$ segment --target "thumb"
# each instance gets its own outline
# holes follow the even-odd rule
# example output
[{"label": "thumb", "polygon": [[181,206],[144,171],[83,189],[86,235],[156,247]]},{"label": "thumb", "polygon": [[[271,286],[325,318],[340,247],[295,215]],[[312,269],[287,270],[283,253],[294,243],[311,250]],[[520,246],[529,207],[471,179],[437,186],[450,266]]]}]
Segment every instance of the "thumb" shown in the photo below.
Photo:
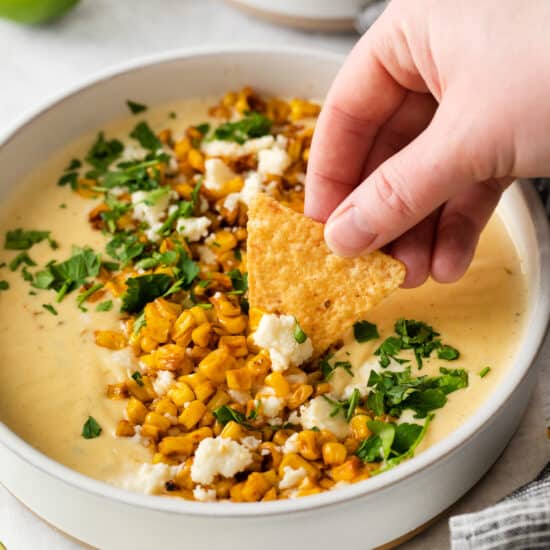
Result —
[{"label": "thumb", "polygon": [[338,206],[329,218],[325,227],[325,240],[333,252],[341,256],[355,256],[375,250],[385,245],[410,229],[466,186],[480,180],[474,174],[472,158],[462,146],[467,142],[457,138],[456,128],[444,122],[440,109],[428,127],[409,144],[378,167]]}]

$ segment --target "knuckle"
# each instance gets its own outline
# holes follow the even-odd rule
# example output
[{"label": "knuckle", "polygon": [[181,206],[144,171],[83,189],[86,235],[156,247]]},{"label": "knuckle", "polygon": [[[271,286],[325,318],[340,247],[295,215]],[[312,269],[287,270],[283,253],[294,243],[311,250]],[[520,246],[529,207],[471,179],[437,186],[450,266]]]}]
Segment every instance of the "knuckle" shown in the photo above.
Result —
[{"label": "knuckle", "polygon": [[406,192],[407,186],[403,177],[395,170],[388,168],[381,167],[376,173],[374,181],[374,189],[382,207],[391,213],[397,214],[408,219],[413,219],[416,217],[417,207],[410,194]]}]

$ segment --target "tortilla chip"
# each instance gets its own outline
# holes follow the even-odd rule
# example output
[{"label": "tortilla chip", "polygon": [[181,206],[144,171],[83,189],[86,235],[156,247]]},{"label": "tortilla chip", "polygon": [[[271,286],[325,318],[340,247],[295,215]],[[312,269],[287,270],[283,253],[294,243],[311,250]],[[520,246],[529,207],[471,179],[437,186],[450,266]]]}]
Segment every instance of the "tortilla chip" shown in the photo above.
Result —
[{"label": "tortilla chip", "polygon": [[310,338],[316,355],[320,354],[339,339],[356,321],[364,319],[368,311],[402,284],[406,271],[402,263],[379,251],[361,257],[351,258],[342,258],[331,253],[324,240],[322,224],[284,206],[265,194],[259,194],[249,208],[247,255],[250,306],[270,313],[294,315],[304,331]]}]

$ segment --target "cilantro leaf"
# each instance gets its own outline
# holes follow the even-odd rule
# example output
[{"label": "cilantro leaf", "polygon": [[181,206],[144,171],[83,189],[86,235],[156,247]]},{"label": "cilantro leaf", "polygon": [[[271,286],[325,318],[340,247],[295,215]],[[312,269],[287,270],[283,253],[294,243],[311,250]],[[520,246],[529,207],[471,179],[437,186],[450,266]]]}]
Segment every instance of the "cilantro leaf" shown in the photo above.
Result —
[{"label": "cilantro leaf", "polygon": [[12,272],[16,271],[23,263],[26,266],[34,266],[37,264],[30,257],[26,251],[22,251],[22,252],[15,256],[9,264],[9,268]]},{"label": "cilantro leaf", "polygon": [[210,129],[210,124],[206,122],[204,123],[202,123],[195,126],[195,129],[199,131],[202,135],[206,135]]},{"label": "cilantro leaf", "polygon": [[129,313],[136,313],[142,310],[146,304],[165,294],[169,289],[173,281],[172,277],[165,274],[150,274],[126,279],[127,289],[122,298],[122,304],[121,311]]},{"label": "cilantro leaf", "polygon": [[240,120],[235,122],[227,122],[222,124],[215,129],[213,133],[212,139],[228,141],[234,141],[241,144],[249,139],[263,136],[269,134],[272,125],[272,121],[260,113],[254,112],[250,112]]},{"label": "cilantro leaf", "polygon": [[109,311],[112,309],[113,305],[113,301],[112,300],[108,300],[98,304],[96,308],[96,311],[100,312],[104,312]]},{"label": "cilantro leaf", "polygon": [[50,304],[42,304],[42,307],[53,315],[57,316],[58,314],[57,310]]},{"label": "cilantro leaf", "polygon": [[46,240],[50,241],[50,245],[53,242],[50,237],[51,231],[25,230],[19,228],[14,230],[6,232],[4,248],[10,250],[28,250],[34,245]]},{"label": "cilantro leaf", "polygon": [[226,405],[224,405],[212,411],[216,418],[223,426],[229,422],[233,421],[246,427],[251,427],[246,421],[246,419],[244,415],[238,411]]},{"label": "cilantro leaf", "polygon": [[0,280],[0,291],[5,291],[9,289],[10,287],[8,281],[4,280]]},{"label": "cilantro leaf", "polygon": [[362,343],[375,339],[379,338],[378,330],[376,325],[369,322],[365,320],[357,322],[353,325],[354,336],[357,342]]},{"label": "cilantro leaf", "polygon": [[58,180],[57,185],[61,187],[68,185],[70,186],[72,190],[76,190],[78,187],[78,180],[79,174],[75,171],[70,171],[60,176]]},{"label": "cilantro leaf", "polygon": [[382,458],[382,439],[378,436],[375,435],[363,440],[357,449],[355,454],[365,463],[370,463],[380,461]]},{"label": "cilantro leaf", "polygon": [[162,144],[160,141],[148,125],[147,123],[142,121],[136,125],[136,126],[129,135],[138,141],[143,148],[154,152],[162,148]]},{"label": "cilantro leaf", "polygon": [[96,140],[84,159],[97,170],[100,172],[105,172],[110,165],[117,159],[119,158],[124,148],[123,143],[116,139],[106,140],[103,132],[99,132]]},{"label": "cilantro leaf", "polygon": [[486,366],[479,372],[479,376],[482,378],[483,378],[491,371],[491,367],[487,366]]},{"label": "cilantro leaf", "polygon": [[248,290],[248,272],[242,272],[237,269],[233,269],[228,272],[227,273],[231,280],[234,293],[238,293],[243,294]]},{"label": "cilantro leaf", "polygon": [[146,105],[142,104],[129,100],[127,100],[126,103],[128,107],[132,114],[137,114],[145,111],[149,108]]},{"label": "cilantro leaf", "polygon": [[75,158],[73,158],[65,169],[65,171],[70,171],[79,169],[82,165],[82,163],[79,159]]},{"label": "cilantro leaf", "polygon": [[399,454],[407,452],[412,446],[418,438],[422,430],[422,426],[414,423],[401,423],[396,426],[394,440],[392,449]]},{"label": "cilantro leaf", "polygon": [[136,382],[138,385],[143,387],[144,385],[144,384],[141,373],[139,371],[135,371],[131,376]]},{"label": "cilantro leaf", "polygon": [[320,362],[320,367],[323,377],[325,381],[329,381],[333,375],[337,368],[342,368],[349,376],[353,377],[352,364],[348,361],[336,361],[332,366],[329,362],[333,355],[329,354],[322,358]]},{"label": "cilantro leaf", "polygon": [[102,433],[102,429],[98,422],[90,415],[83,426],[82,433],[81,435],[86,439],[91,439],[96,438]]},{"label": "cilantro leaf", "polygon": [[127,265],[133,260],[141,255],[144,250],[144,245],[138,239],[136,235],[129,233],[118,233],[106,244],[106,252],[113,258],[120,261],[122,263],[123,267]]},{"label": "cilantro leaf", "polygon": [[448,361],[452,361],[458,359],[460,355],[459,351],[453,347],[448,345],[442,345],[438,350],[438,358],[443,359]]},{"label": "cilantro leaf", "polygon": [[296,319],[295,320],[295,324],[293,334],[295,340],[298,344],[302,344],[306,342],[307,338],[306,334],[301,327]]}]

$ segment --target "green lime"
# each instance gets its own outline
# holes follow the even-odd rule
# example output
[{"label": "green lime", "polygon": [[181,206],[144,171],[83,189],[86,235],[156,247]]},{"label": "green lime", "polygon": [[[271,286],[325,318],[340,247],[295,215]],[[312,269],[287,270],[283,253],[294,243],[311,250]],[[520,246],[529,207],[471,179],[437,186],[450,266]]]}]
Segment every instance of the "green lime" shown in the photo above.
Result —
[{"label": "green lime", "polygon": [[78,2],[78,0],[0,0],[0,17],[4,17],[21,23],[32,24],[38,24],[62,16]]}]

